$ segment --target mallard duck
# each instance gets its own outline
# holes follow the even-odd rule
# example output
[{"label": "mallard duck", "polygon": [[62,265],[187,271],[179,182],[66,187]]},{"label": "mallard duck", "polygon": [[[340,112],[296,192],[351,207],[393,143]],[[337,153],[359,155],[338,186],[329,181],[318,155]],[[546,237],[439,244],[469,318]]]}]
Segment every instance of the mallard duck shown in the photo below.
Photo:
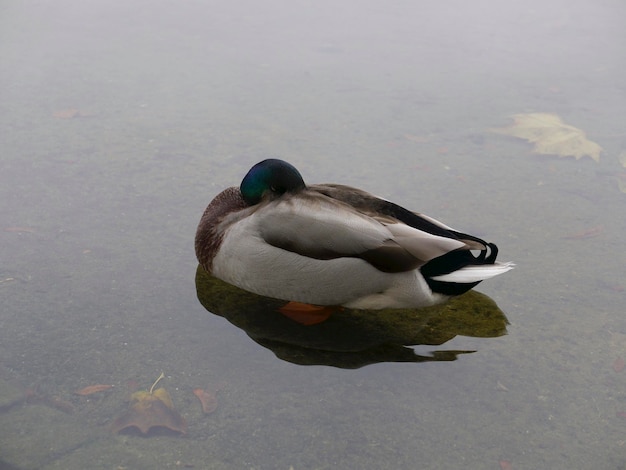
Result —
[{"label": "mallard duck", "polygon": [[195,238],[195,250],[200,265],[216,277],[245,290],[264,296],[320,306],[341,306],[357,309],[416,308],[437,304],[468,291],[481,281],[509,271],[514,264],[497,262],[498,249],[495,244],[455,230],[430,217],[412,211],[362,190],[339,184],[306,185],[299,171],[289,163],[276,159],[267,159],[253,166],[243,179],[240,186],[227,188],[211,201],[201,218]]}]

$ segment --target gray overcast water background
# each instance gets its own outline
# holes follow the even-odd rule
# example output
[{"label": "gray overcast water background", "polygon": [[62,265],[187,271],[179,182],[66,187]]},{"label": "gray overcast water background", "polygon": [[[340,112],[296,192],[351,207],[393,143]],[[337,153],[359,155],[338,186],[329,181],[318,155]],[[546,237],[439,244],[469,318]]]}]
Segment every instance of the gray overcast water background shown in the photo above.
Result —
[{"label": "gray overcast water background", "polygon": [[[626,469],[626,193],[626,3],[621,0],[433,1],[326,1],[9,0],[0,2],[0,469],[437,469]],[[414,363],[382,361],[351,369],[321,365],[302,366],[282,359],[223,317],[210,313],[197,300],[193,240],[199,217],[211,198],[227,186],[237,185],[251,165],[270,156],[293,162],[308,183],[335,182],[359,187],[499,244],[501,260],[515,261],[515,270],[477,286],[505,312],[508,334],[485,338],[459,334],[442,345],[415,345],[415,354],[436,360],[451,351],[476,351],[450,359]],[[512,124],[511,114],[554,113],[604,148],[599,161],[532,154],[532,144],[490,131]],[[131,391],[148,389],[162,370],[166,377],[160,382],[189,426],[184,436],[158,429],[145,436],[135,432],[111,433],[110,424],[128,408]],[[218,389],[216,411],[203,415],[194,388]],[[92,384],[114,384],[112,389],[81,397],[72,392]]]}]

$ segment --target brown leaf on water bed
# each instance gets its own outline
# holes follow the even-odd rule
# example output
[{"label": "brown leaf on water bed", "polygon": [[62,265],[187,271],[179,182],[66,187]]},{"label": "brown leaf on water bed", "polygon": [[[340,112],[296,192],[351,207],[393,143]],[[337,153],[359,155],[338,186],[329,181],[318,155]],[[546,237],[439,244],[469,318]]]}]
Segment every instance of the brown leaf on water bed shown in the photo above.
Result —
[{"label": "brown leaf on water bed", "polygon": [[132,394],[131,399],[131,405],[127,412],[117,418],[113,423],[111,430],[116,433],[135,427],[143,434],[148,434],[151,429],[159,427],[165,428],[185,435],[187,426],[185,420],[174,408],[173,403],[169,394],[164,388],[154,389],[155,386],[164,375],[162,374],[148,391],[139,391]]},{"label": "brown leaf on water bed", "polygon": [[596,143],[587,139],[584,131],[564,123],[558,115],[549,113],[513,114],[514,124],[504,128],[490,129],[494,132],[524,139],[535,144],[533,151],[539,154],[545,154],[556,155],[560,157],[573,157],[577,159],[588,156],[598,163],[603,148]]},{"label": "brown leaf on water bed", "polygon": [[173,403],[169,394],[164,388],[159,388],[152,393],[145,391],[139,391],[134,393],[131,398],[132,401],[129,410],[114,421],[111,429],[115,433],[134,427],[144,434],[148,434],[152,428],[163,427],[184,434],[186,433],[186,423],[184,419],[173,407]]},{"label": "brown leaf on water bed", "polygon": [[203,389],[199,388],[195,388],[193,391],[194,395],[198,398],[201,404],[203,412],[206,414],[212,413],[217,407],[217,400],[215,394]]},{"label": "brown leaf on water bed", "polygon": [[74,392],[74,394],[82,396],[87,396],[113,388],[113,385],[107,384],[98,384],[87,386]]},{"label": "brown leaf on water bed", "polygon": [[197,397],[201,404],[203,412],[206,414],[212,413],[217,407],[217,392],[223,389],[226,383],[220,382],[214,387],[210,388],[208,387],[204,389],[198,388],[193,389],[193,394]]},{"label": "brown leaf on water bed", "polygon": [[613,370],[617,373],[622,372],[626,367],[626,362],[623,357],[619,356],[620,357],[617,357],[613,363]]}]

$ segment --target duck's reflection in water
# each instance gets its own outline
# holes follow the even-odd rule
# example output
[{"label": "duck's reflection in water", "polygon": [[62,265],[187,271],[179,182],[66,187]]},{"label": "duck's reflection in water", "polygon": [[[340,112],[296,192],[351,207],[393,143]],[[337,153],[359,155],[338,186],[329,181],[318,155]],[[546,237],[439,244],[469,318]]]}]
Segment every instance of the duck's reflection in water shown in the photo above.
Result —
[{"label": "duck's reflection in water", "polygon": [[292,363],[304,365],[325,365],[352,369],[379,362],[411,362],[454,361],[458,355],[474,352],[465,350],[436,350],[427,355],[419,355],[409,346],[424,345],[440,346],[458,335],[472,337],[496,337],[506,334],[507,319],[492,299],[481,293],[471,291],[442,305],[419,309],[369,310],[355,310],[339,308],[325,321],[312,325],[303,325],[279,312],[288,302],[252,294],[226,283],[209,274],[199,265],[196,274],[196,285],[198,298],[203,306],[210,312],[225,318],[234,325],[242,329],[257,343],[273,351],[278,358]]}]

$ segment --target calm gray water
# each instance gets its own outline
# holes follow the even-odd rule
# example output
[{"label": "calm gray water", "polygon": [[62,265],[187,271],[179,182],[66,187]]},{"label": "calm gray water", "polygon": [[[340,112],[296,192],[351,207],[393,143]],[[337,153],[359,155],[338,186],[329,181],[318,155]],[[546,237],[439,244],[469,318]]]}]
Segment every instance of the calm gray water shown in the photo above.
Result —
[{"label": "calm gray water", "polygon": [[[430,1],[129,1],[3,1],[0,10],[0,469],[145,469],[168,468],[255,469],[415,468],[468,469],[626,469],[626,301],[626,202],[624,169],[618,157],[626,151],[626,29],[626,5],[622,0]],[[435,358],[438,351],[476,351],[451,361],[381,362],[350,369],[325,365],[302,366],[283,360],[232,323],[205,310],[196,296],[193,236],[202,211],[217,191],[238,183],[251,165],[273,155],[297,165],[307,182],[334,182],[355,185],[499,244],[502,260],[516,261],[516,270],[478,286],[506,314],[508,334],[486,338],[460,334],[443,345],[415,346],[418,355]],[[554,113],[605,148],[599,161],[532,154],[532,144],[489,131],[512,123],[511,114]],[[188,424],[186,436],[165,432],[112,434],[111,423],[128,409],[131,392],[149,388],[162,370],[166,376],[161,383]],[[219,388],[217,410],[204,415],[192,389]],[[114,388],[82,397],[73,392],[94,384],[111,384]]]}]

